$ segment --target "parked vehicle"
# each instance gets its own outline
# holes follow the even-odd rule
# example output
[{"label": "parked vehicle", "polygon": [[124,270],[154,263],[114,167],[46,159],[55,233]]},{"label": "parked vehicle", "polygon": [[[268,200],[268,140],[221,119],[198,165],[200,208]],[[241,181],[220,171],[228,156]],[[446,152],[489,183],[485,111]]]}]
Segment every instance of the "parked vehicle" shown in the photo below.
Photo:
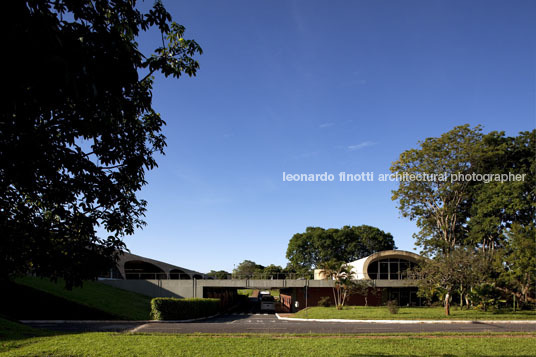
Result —
[{"label": "parked vehicle", "polygon": [[260,310],[262,311],[271,312],[275,312],[275,300],[273,296],[269,295],[263,294],[261,298],[261,303]]}]

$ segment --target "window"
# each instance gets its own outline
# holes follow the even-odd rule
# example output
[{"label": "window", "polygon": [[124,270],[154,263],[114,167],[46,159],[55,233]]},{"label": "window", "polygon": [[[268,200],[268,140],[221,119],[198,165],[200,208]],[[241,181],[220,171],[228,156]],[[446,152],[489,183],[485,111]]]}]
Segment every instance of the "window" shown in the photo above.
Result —
[{"label": "window", "polygon": [[371,263],[368,268],[368,274],[370,278],[374,280],[377,279],[378,279],[378,263],[379,262],[375,261]]},{"label": "window", "polygon": [[407,269],[412,268],[417,264],[404,259],[394,258],[384,258],[370,263],[367,269],[367,273],[371,279],[394,280],[407,279]]}]

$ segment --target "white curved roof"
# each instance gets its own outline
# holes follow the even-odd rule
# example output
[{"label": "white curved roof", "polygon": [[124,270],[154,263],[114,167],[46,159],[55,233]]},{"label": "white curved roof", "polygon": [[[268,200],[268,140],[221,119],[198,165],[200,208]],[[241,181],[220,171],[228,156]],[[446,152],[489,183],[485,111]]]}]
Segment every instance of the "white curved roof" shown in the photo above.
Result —
[{"label": "white curved roof", "polygon": [[422,258],[421,256],[412,252],[400,250],[390,250],[386,251],[381,251],[373,254],[367,257],[357,260],[348,264],[352,266],[352,273],[353,271],[357,279],[370,279],[367,273],[367,269],[370,263],[377,260],[381,259],[390,258],[400,258],[416,262]]}]

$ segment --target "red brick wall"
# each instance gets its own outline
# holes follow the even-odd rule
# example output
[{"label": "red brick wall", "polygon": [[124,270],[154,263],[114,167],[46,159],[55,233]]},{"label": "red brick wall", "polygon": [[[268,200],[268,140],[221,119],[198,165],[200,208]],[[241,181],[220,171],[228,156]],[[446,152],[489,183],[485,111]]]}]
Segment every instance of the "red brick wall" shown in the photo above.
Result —
[{"label": "red brick wall", "polygon": [[236,302],[237,298],[237,293],[236,289],[232,288],[204,288],[203,297],[206,298],[216,298],[220,299],[220,303],[222,310],[231,306]]},{"label": "red brick wall", "polygon": [[280,292],[280,296],[281,308],[282,312],[291,312],[292,308],[292,297],[291,295],[281,294]]},{"label": "red brick wall", "polygon": [[[318,302],[323,296],[329,296],[331,305],[335,305],[332,288],[314,288],[308,288],[307,295],[307,306],[317,306]],[[382,296],[381,289],[375,289],[369,288],[368,299],[368,306],[379,306],[382,302]],[[350,296],[350,297],[344,305],[365,306],[365,297],[362,295],[355,294]],[[296,298],[299,303],[299,309],[306,307],[305,293],[305,289],[301,288],[296,288]]]}]

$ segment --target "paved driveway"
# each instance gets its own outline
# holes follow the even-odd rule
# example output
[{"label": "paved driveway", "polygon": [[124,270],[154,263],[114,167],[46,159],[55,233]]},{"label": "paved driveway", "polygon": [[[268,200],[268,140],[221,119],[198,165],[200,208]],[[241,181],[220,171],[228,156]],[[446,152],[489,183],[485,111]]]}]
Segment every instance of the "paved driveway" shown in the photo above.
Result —
[{"label": "paved driveway", "polygon": [[490,324],[482,323],[460,324],[453,323],[449,324],[392,324],[370,323],[290,321],[278,320],[274,314],[251,313],[234,313],[220,316],[202,321],[181,323],[173,322],[157,322],[143,323],[114,321],[110,322],[75,322],[55,323],[50,321],[44,322],[34,322],[26,324],[35,327],[40,327],[53,330],[74,332],[91,331],[126,331],[148,333],[152,332],[169,333],[293,333],[348,334],[383,333],[425,332],[514,332],[518,331],[531,332],[536,332],[536,325],[519,323],[513,324]]}]

